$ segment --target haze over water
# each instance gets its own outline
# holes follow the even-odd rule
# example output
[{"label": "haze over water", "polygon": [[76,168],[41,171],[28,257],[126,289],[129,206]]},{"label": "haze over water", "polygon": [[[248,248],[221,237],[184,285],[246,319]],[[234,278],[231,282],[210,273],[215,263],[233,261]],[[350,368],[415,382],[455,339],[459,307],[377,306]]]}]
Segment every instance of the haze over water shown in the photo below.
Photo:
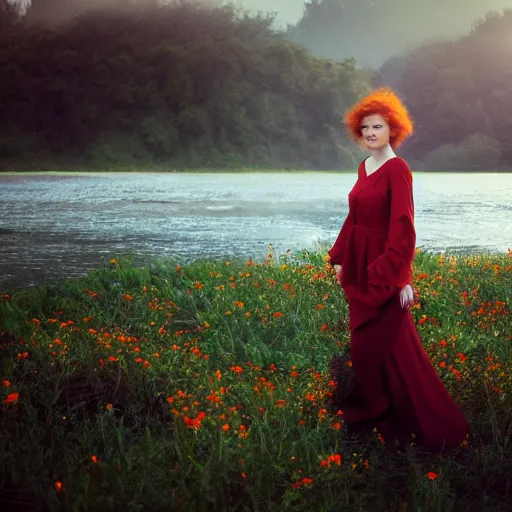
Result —
[{"label": "haze over water", "polygon": [[[333,243],[347,212],[347,195],[356,177],[353,173],[315,173],[141,174],[137,173],[35,174],[0,174],[0,288],[33,285],[48,280],[84,275],[89,270],[102,267],[109,258],[121,253],[133,253],[140,265],[154,257],[174,255],[184,261],[205,257],[231,258],[235,256],[263,259],[267,253],[267,244],[272,243],[278,253],[315,248],[318,242]],[[417,245],[429,250],[506,252],[512,245],[512,181],[509,174],[414,173]]]}]

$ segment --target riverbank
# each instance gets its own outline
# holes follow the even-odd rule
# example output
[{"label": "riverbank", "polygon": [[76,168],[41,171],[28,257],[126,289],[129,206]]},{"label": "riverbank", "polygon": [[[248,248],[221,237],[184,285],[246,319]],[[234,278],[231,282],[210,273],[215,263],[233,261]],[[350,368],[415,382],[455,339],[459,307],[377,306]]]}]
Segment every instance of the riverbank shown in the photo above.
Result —
[{"label": "riverbank", "polygon": [[116,510],[123,507],[151,510],[334,510],[440,510],[491,511],[506,510],[512,497],[508,475],[512,472],[511,418],[512,404],[512,367],[511,322],[512,259],[509,255],[448,257],[418,253],[415,264],[416,304],[412,311],[419,333],[434,365],[472,425],[469,441],[443,458],[428,456],[412,445],[403,453],[390,454],[377,435],[363,442],[349,438],[341,414],[329,411],[329,394],[334,389],[326,367],[333,353],[348,353],[347,309],[343,296],[321,254],[272,257],[257,265],[251,261],[201,261],[183,267],[171,260],[160,260],[145,268],[135,268],[125,261],[112,259],[106,268],[79,279],[0,295],[1,364],[0,368],[2,500],[17,511],[22,502],[31,511],[41,505],[50,510]]},{"label": "riverbank", "polygon": [[[203,174],[220,173],[227,174],[269,173],[357,173],[357,168],[337,169],[308,169],[269,167],[248,167],[206,168],[179,168],[163,165],[121,166],[55,166],[41,167],[32,165],[20,168],[15,168],[0,165],[0,175],[38,175],[42,174],[49,175],[69,174],[76,175],[94,173],[130,173],[134,174],[141,173],[184,174],[188,173]],[[503,174],[512,173],[512,169],[486,169],[459,171],[439,169],[435,170],[417,169],[412,166],[413,173],[441,173],[474,174],[484,173],[495,174]]]},{"label": "riverbank", "polygon": [[63,162],[53,161],[47,162],[43,161],[15,162],[11,163],[0,161],[0,173],[14,173],[18,174],[33,173],[101,173],[219,173],[242,173],[263,172],[267,173],[284,172],[354,172],[356,168],[348,169],[319,169],[299,168],[291,166],[270,165],[266,166],[258,165],[247,165],[227,162],[222,166],[212,166],[206,167],[168,162],[163,163],[149,162],[109,164],[100,164],[93,162],[75,162],[71,159],[67,159]]}]

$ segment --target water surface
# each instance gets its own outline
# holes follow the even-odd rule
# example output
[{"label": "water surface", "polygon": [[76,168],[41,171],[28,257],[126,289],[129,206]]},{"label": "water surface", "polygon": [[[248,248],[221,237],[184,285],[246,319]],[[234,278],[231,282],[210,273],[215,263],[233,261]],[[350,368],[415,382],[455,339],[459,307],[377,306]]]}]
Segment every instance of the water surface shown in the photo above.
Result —
[{"label": "water surface", "polygon": [[[159,256],[175,255],[184,261],[202,257],[230,258],[237,255],[259,259],[265,257],[269,242],[280,252],[314,248],[319,241],[333,242],[347,213],[347,195],[356,178],[354,173],[94,173],[13,174],[0,173],[0,289],[37,284],[47,280],[84,275],[89,270],[102,267],[112,255],[131,252],[140,262]],[[505,252],[512,244],[512,175],[497,173],[414,173],[417,244],[431,250]]]}]

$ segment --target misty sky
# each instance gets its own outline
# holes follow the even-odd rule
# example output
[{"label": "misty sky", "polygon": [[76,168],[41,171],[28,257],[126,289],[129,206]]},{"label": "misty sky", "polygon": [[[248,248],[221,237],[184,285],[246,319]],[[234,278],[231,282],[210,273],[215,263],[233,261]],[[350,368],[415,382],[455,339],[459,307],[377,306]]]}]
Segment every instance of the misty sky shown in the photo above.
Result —
[{"label": "misty sky", "polygon": [[[276,20],[276,24],[285,27],[287,23],[291,23],[295,24],[301,17],[304,8],[305,0],[227,0],[234,3],[238,3],[249,10],[256,12],[259,10],[266,12],[270,12],[274,11],[277,13]],[[445,0],[445,4],[450,4],[455,9],[464,9],[469,3],[473,9],[477,5],[481,5],[482,14],[489,9],[501,10],[504,8],[512,8],[512,0]],[[403,1],[408,3],[408,0]]]},{"label": "misty sky", "polygon": [[305,0],[234,0],[233,3],[239,3],[244,7],[249,10],[256,12],[260,10],[264,12],[276,12],[276,24],[284,26],[288,23],[296,23],[301,17],[304,8]]}]

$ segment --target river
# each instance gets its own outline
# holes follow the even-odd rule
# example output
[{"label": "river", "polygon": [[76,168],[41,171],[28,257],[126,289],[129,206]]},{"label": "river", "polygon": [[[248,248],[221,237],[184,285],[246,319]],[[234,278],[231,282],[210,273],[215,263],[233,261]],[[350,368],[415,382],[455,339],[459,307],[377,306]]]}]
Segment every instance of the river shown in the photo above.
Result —
[{"label": "river", "polygon": [[[128,253],[133,254],[139,263],[161,256],[175,256],[184,262],[203,257],[230,258],[237,256],[264,259],[270,242],[280,254],[287,250],[314,249],[319,242],[333,242],[347,213],[347,195],[356,178],[354,173],[292,172],[263,173],[0,173],[0,290],[35,285],[50,280],[80,276],[107,263],[110,257]],[[506,252],[512,245],[512,175],[504,173],[414,173],[417,245],[433,251],[481,251]]]}]

